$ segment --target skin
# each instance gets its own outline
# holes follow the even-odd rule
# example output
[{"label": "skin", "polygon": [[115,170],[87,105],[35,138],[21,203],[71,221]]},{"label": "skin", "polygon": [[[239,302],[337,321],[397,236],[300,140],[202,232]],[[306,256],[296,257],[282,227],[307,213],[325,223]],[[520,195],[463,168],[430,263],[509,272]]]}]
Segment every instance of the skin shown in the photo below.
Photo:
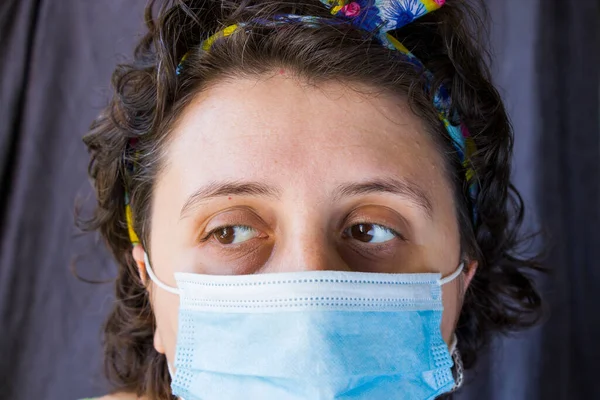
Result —
[{"label": "skin", "polygon": [[[174,271],[222,275],[320,270],[349,270],[375,272],[439,272],[444,276],[451,274],[461,262],[458,227],[453,197],[442,158],[420,119],[409,110],[405,99],[386,94],[366,95],[339,83],[310,85],[286,72],[258,78],[234,78],[216,83],[198,95],[185,111],[172,131],[162,159],[164,167],[157,178],[154,194],[150,241],[152,267],[159,278],[168,285],[175,286]],[[173,365],[175,357],[179,297],[154,286],[147,278],[142,246],[138,245],[132,250],[143,281],[147,283],[157,323],[154,346]],[[464,294],[477,266],[476,261],[465,264],[465,273],[443,287],[444,314],[441,328],[444,339],[450,344]],[[189,197],[209,184],[251,182],[272,188],[271,196],[225,191],[216,197],[200,199],[190,205]],[[339,192],[342,185],[396,180],[404,190],[399,193],[373,190],[366,193]],[[234,228],[210,234],[217,227],[244,224],[252,229]]]}]

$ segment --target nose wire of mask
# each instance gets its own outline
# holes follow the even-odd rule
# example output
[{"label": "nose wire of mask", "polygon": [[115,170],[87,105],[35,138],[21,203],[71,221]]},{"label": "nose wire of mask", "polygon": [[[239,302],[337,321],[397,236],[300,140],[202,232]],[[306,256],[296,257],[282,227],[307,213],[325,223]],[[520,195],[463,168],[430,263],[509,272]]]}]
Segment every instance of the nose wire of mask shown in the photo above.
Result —
[{"label": "nose wire of mask", "polygon": [[[148,255],[145,251],[144,256],[146,270],[151,280],[158,286],[164,290],[173,294],[180,295],[180,291],[178,288],[170,286],[161,281],[156,275],[153,270],[150,263]],[[464,267],[464,263],[463,261],[454,272],[438,281],[440,286],[441,286],[454,280],[462,271]]]}]

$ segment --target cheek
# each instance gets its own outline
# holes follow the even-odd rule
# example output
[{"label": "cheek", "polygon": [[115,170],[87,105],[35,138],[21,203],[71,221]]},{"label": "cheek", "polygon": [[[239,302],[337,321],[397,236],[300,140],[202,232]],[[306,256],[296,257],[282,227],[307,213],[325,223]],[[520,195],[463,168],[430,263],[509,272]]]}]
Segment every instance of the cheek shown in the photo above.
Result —
[{"label": "cheek", "polygon": [[442,295],[444,308],[441,326],[442,335],[447,344],[451,343],[453,333],[459,316],[462,303],[462,299],[460,296],[460,276],[456,280],[447,284],[442,287]]},{"label": "cheek", "polygon": [[163,291],[159,288],[154,287],[151,293],[151,301],[156,323],[155,340],[159,342],[154,344],[162,346],[170,364],[173,365],[175,360],[176,341],[178,328],[179,297]]}]

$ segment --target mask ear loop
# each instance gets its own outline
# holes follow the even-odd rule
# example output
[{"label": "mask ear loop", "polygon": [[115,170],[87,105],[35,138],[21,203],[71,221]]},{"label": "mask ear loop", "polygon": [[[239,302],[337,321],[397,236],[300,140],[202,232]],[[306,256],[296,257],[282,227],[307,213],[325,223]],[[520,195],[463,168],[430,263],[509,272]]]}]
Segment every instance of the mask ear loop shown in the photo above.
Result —
[{"label": "mask ear loop", "polygon": [[460,275],[464,268],[464,262],[461,262],[461,263],[453,273],[448,276],[441,279],[440,278],[438,282],[440,286],[450,282]]},{"label": "mask ear loop", "polygon": [[[462,386],[464,379],[464,371],[461,356],[457,346],[457,337],[454,333],[451,343],[449,347],[449,351],[453,360],[454,364],[455,376],[455,383],[449,393],[451,393],[457,390]],[[457,278],[464,269],[464,260],[453,273],[446,277],[439,280],[440,286],[450,282]]]},{"label": "mask ear loop", "polygon": [[150,278],[157,286],[166,291],[174,294],[179,295],[180,291],[178,288],[167,285],[161,281],[155,274],[151,266],[149,261],[148,254],[144,251],[144,257],[146,270]]},{"label": "mask ear loop", "polygon": [[450,392],[450,393],[454,392],[459,389],[462,385],[464,381],[464,370],[461,356],[459,351],[457,347],[457,337],[454,333],[452,342],[449,349],[454,363],[455,379],[455,383]]}]

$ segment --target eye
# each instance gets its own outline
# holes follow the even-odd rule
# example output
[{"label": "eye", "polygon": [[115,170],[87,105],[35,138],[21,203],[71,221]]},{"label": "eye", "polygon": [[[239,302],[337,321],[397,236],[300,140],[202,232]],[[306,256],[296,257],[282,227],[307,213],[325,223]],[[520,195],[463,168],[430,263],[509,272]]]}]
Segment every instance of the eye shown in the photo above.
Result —
[{"label": "eye", "polygon": [[237,225],[235,226],[226,226],[217,228],[212,231],[207,235],[207,239],[213,237],[220,243],[224,245],[238,244],[245,242],[258,236],[259,232],[249,226]]},{"label": "eye", "polygon": [[352,226],[345,231],[345,235],[350,238],[366,243],[383,243],[393,239],[399,236],[397,233],[390,229],[380,225],[364,223],[362,224],[357,224]]}]

